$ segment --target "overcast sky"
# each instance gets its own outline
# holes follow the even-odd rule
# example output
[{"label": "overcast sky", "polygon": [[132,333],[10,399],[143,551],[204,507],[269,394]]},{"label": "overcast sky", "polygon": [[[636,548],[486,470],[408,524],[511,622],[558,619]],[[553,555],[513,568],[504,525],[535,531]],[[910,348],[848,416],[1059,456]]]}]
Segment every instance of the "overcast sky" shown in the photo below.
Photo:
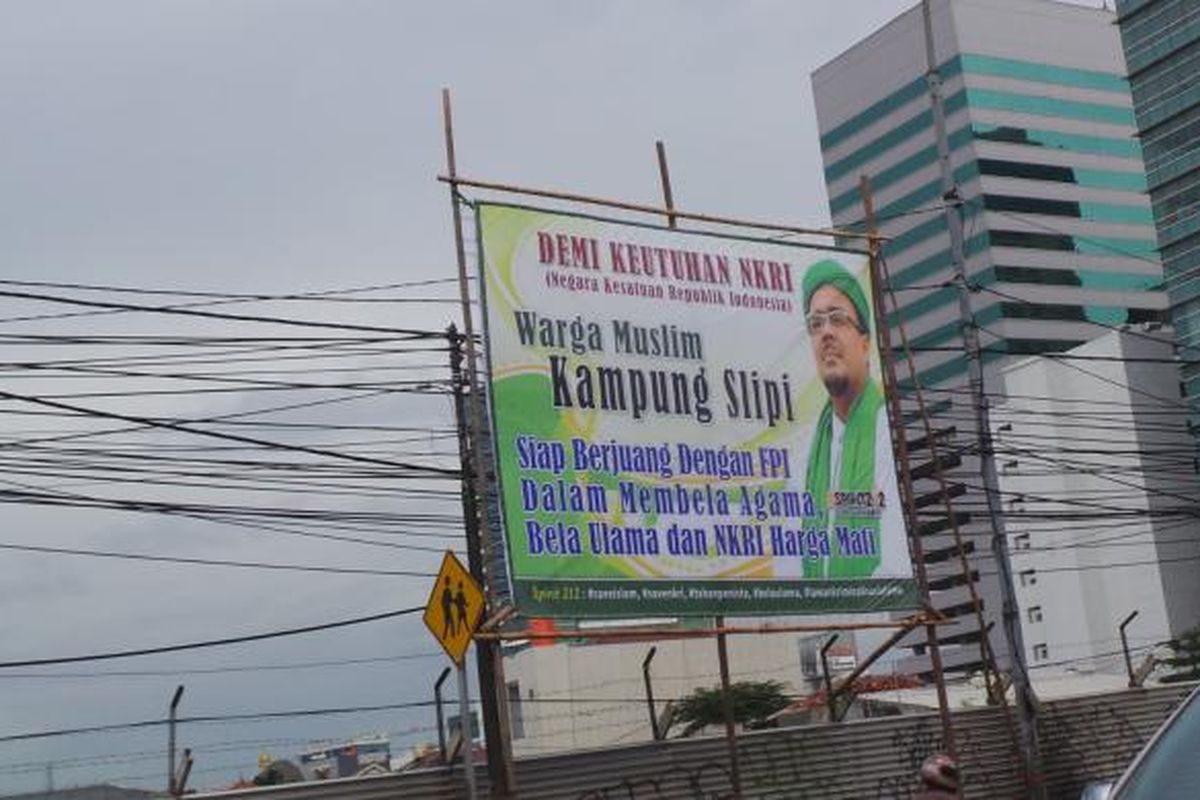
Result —
[{"label": "overcast sky", "polygon": [[[453,91],[460,172],[470,176],[654,203],[660,198],[653,142],[666,141],[678,206],[694,210],[823,226],[828,220],[808,75],[811,71],[912,4],[909,0],[795,0],[636,2],[423,2],[335,0],[0,0],[0,278],[219,291],[298,292],[451,277],[454,273],[448,198],[435,176],[444,169],[439,93],[444,85]],[[47,657],[246,633],[364,614],[423,602],[429,586],[422,580],[281,576],[0,553],[0,660]],[[187,676],[186,713],[196,714],[426,700],[442,659],[417,658],[367,666]],[[0,735],[160,717],[178,677],[15,679],[0,673]],[[61,546],[146,547],[170,554],[245,555],[246,542],[210,526],[68,510],[51,513],[5,505],[1,538]],[[433,645],[416,619],[256,646],[79,668],[161,670],[432,653]],[[192,785],[213,786],[250,773],[261,742],[429,727],[432,713],[421,711],[265,725],[190,726],[190,742],[233,743],[207,756]],[[164,735],[157,731],[0,745],[0,791],[44,788],[46,770],[3,771],[19,763],[161,750]],[[59,765],[53,777],[59,787],[112,778],[137,786],[162,786],[160,760],[115,760],[112,764]],[[416,397],[396,412],[413,422],[449,425],[446,403]],[[402,324],[440,329],[455,317],[452,305],[408,307]],[[272,541],[253,552],[266,560],[299,560],[291,546]],[[364,565],[372,553],[308,551],[303,556]],[[432,568],[430,556],[390,560],[393,567]],[[401,746],[434,736],[427,730],[394,738]]]}]

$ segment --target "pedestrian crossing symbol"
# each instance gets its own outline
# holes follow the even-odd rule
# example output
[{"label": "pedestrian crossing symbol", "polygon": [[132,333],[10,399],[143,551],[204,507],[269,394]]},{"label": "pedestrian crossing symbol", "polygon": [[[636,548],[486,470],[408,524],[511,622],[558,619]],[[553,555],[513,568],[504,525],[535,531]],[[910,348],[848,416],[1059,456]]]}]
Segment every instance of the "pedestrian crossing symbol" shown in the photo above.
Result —
[{"label": "pedestrian crossing symbol", "polygon": [[460,666],[481,618],[484,608],[484,596],[482,590],[453,553],[448,550],[445,555],[435,583],[426,606],[423,618],[427,627],[453,661]]}]

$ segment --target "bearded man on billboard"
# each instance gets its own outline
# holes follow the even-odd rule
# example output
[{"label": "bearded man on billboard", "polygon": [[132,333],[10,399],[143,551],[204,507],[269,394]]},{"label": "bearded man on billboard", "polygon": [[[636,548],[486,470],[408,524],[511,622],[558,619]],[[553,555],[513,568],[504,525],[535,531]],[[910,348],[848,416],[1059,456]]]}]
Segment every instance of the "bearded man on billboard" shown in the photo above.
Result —
[{"label": "bearded man on billboard", "polygon": [[896,558],[884,558],[883,528],[889,529],[889,536],[903,542],[896,497],[888,497],[883,488],[895,485],[895,471],[884,393],[870,372],[871,334],[871,308],[858,280],[837,261],[825,260],[812,265],[805,274],[802,287],[807,330],[817,373],[828,395],[813,432],[807,459],[806,483],[831,538],[831,553],[826,559],[810,559],[805,565],[805,577],[862,577],[874,575],[882,561],[890,569]]}]

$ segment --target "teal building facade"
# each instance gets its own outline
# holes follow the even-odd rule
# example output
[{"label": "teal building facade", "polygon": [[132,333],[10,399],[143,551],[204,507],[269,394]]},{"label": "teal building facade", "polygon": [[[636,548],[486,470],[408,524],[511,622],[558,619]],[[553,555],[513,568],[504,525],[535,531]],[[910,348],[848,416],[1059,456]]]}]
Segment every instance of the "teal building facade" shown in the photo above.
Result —
[{"label": "teal building facade", "polygon": [[[953,520],[933,497],[938,490],[928,465],[916,465],[919,528],[935,607],[963,622],[942,634],[943,658],[950,669],[976,670],[982,662],[972,592],[980,598],[992,646],[1003,664],[1001,577],[989,545],[991,538],[963,340],[962,283],[956,280],[946,206],[956,204],[961,215],[970,318],[980,334],[986,393],[993,403],[1005,399],[1004,369],[1037,354],[1061,354],[1120,328],[1155,330],[1169,324],[1168,301],[1130,85],[1114,12],[1050,0],[932,0],[932,37],[956,194],[944,193],[927,72],[926,30],[919,4],[815,71],[812,83],[831,218],[835,227],[862,230],[866,223],[860,178],[868,177],[878,228],[885,237],[889,319],[894,347],[902,323],[955,496]],[[1020,497],[1001,497],[1010,552],[1022,533]],[[907,361],[897,354],[896,365],[906,411],[916,411]],[[919,673],[929,667],[923,645],[913,636],[914,661],[901,667]],[[922,426],[913,422],[908,430],[916,464],[924,456]],[[961,529],[961,550],[952,535],[953,523]],[[964,575],[960,554],[970,566]]]},{"label": "teal building facade", "polygon": [[1152,205],[1157,227],[1158,247],[1164,268],[1171,313],[1182,369],[1182,389],[1191,406],[1193,424],[1200,422],[1200,4],[1192,0],[1117,0],[1117,10]]}]

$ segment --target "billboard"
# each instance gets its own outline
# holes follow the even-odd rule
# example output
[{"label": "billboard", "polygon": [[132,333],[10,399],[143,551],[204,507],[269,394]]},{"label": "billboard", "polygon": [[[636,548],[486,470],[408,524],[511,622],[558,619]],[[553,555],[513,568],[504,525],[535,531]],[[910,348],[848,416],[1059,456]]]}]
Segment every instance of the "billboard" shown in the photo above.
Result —
[{"label": "billboard", "polygon": [[673,230],[500,204],[480,204],[477,213],[495,454],[512,587],[518,608],[529,616],[584,617],[795,613],[902,609],[918,606],[881,383],[864,253]]}]

